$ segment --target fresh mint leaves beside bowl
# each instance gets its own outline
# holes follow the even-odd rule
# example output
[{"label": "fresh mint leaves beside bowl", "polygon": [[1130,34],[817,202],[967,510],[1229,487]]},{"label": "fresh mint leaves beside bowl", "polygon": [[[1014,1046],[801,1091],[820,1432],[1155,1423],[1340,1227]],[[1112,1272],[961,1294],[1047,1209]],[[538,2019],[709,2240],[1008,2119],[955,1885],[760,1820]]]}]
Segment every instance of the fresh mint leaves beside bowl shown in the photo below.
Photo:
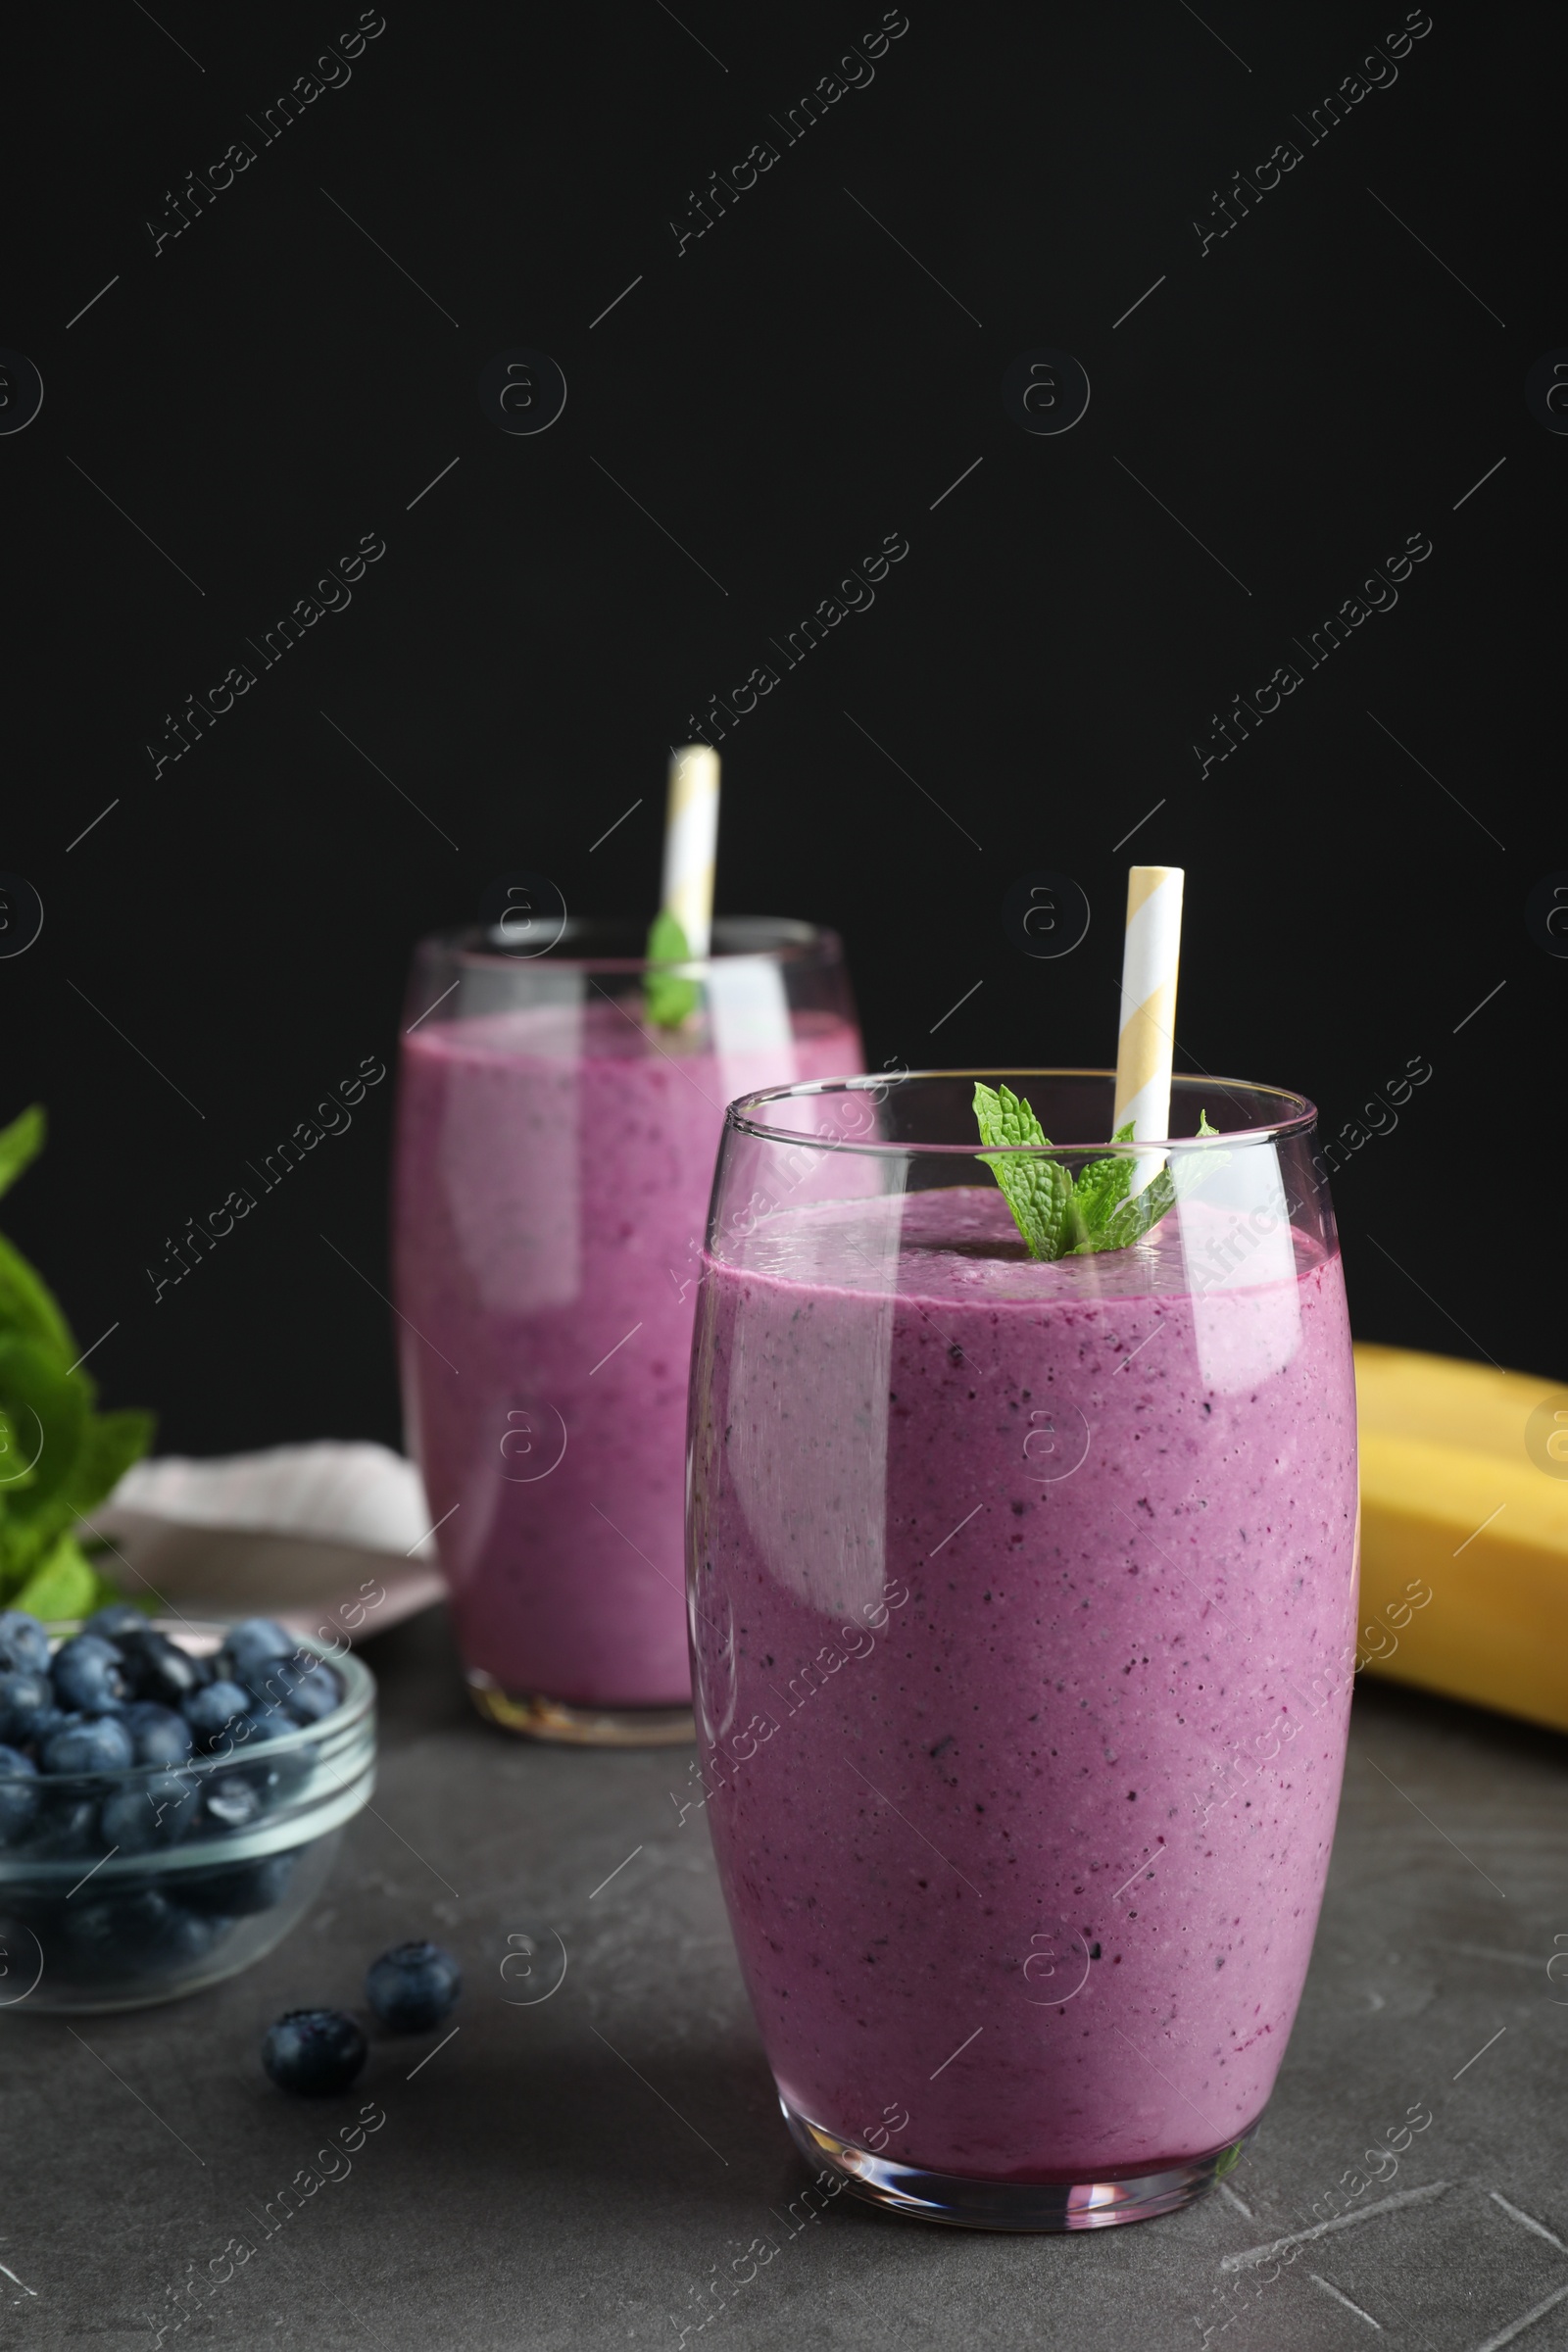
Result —
[{"label": "fresh mint leaves beside bowl", "polygon": [[245,1969],[284,1939],[327,1881],[343,1825],[367,1804],[374,1785],[375,1681],[359,1657],[253,1621],[237,1627],[154,1619],[78,1643],[79,1622],[38,1628],[10,1611],[0,1624],[0,2016],[130,2009],[180,1997]]},{"label": "fresh mint leaves beside bowl", "polygon": [[[143,1411],[95,1412],[95,1382],[80,1368],[83,1353],[53,1295],[27,1260],[0,1234],[0,1603],[51,1620],[85,1615],[116,1591],[101,1577],[74,1531],[149,1447],[155,1423]],[[0,1194],[4,1194],[44,1148],[46,1114],[34,1104],[0,1131]]]}]

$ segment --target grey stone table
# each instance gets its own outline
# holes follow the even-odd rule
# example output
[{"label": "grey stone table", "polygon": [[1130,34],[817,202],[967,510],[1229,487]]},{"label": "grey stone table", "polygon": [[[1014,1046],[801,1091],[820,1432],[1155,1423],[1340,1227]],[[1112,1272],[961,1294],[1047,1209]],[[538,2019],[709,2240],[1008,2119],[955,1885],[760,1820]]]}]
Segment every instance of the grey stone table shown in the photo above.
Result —
[{"label": "grey stone table", "polygon": [[[1564,2116],[1568,1985],[1546,1975],[1553,1950],[1568,1951],[1568,1741],[1385,1687],[1358,1694],[1338,1845],[1309,1984],[1274,2101],[1253,2145],[1223,2189],[1193,2211],[1134,2227],[1054,2239],[969,2234],[890,2219],[842,2198],[811,2219],[733,1959],[702,1812],[678,1820],[690,1751],[586,1755],[512,1742],[468,1714],[441,1614],[431,1611],[369,1645],[382,1686],[382,1767],[373,1808],[348,1832],[332,1883],[290,1940],[247,1975],[178,2005],[76,2022],[0,2013],[1,2307],[7,2345],[219,2345],[527,2348],[724,2343],[750,2346],[1189,2348],[1224,2341],[1229,2352],[1389,2343],[1447,2352],[1568,2347],[1568,2120]],[[389,1942],[424,1933],[456,1948],[468,1980],[453,2038],[378,2042],[351,2098],[307,2104],[271,2089],[259,2068],[260,2034],[278,2010],[304,2001],[356,2005],[366,1961]],[[1302,2239],[1365,2148],[1423,2101],[1433,2118],[1386,2180],[1350,2198],[1343,2225]],[[368,2101],[383,2120],[352,2156],[315,2162],[327,2136]],[[280,2190],[335,2173],[292,2211]]]}]

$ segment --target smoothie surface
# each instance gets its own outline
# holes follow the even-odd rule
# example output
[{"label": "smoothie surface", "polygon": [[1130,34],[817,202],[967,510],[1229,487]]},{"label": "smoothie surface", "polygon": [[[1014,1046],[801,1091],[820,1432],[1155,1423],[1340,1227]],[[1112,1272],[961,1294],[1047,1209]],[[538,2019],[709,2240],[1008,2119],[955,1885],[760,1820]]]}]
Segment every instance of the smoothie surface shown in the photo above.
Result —
[{"label": "smoothie surface", "polygon": [[[1238,1245],[1209,1274],[1210,1283],[1249,1288],[1302,1277],[1325,1259],[1324,1246],[1298,1228],[1280,1226],[1265,1237],[1272,1246],[1259,1261],[1256,1233],[1241,1215],[1193,1197],[1163,1217],[1143,1241],[1128,1249],[1048,1261],[1030,1258],[1007,1204],[994,1185],[963,1185],[887,1196],[873,1205],[862,1200],[828,1200],[763,1218],[746,1244],[744,1261],[747,1272],[820,1289],[896,1293],[902,1298],[1049,1306],[1098,1299],[1178,1297],[1192,1290],[1198,1253],[1225,1241],[1236,1226],[1254,1243],[1250,1252]],[[862,1170],[870,1155],[845,1152],[839,1158]]]}]

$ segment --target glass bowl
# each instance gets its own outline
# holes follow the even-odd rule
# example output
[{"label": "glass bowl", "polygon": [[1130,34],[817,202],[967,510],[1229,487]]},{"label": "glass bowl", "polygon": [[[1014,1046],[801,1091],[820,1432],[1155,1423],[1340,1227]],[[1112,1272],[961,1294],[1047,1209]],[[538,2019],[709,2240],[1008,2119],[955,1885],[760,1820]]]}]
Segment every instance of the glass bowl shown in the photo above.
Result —
[{"label": "glass bowl", "polygon": [[[299,1646],[329,1662],[344,1684],[343,1701],[323,1719],[267,1740],[230,1740],[218,1751],[167,1769],[139,1765],[99,1773],[38,1775],[35,1812],[0,1845],[0,2007],[18,2014],[122,2010],[177,1998],[236,1974],[276,1946],[307,1910],[328,1878],[342,1826],[367,1804],[374,1785],[375,1678],[358,1658],[302,1637]],[[150,1618],[148,1624],[194,1657],[221,1646],[227,1627]],[[81,1628],[55,1624],[48,1629],[55,1647]]]}]

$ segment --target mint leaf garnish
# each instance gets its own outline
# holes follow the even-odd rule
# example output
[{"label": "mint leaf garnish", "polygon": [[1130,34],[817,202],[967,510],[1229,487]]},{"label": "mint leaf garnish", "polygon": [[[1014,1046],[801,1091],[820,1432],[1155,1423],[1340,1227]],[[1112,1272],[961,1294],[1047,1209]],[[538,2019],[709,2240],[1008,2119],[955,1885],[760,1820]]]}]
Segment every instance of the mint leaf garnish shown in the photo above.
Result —
[{"label": "mint leaf garnish", "polygon": [[[1074,1250],[1082,1250],[1095,1233],[1102,1229],[1128,1194],[1134,1166],[1132,1156],[1119,1154],[1089,1163],[1079,1173],[1073,1196]],[[1112,1136],[1113,1143],[1131,1143],[1134,1125],[1129,1121]]]},{"label": "mint leaf garnish", "polygon": [[[698,983],[672,972],[654,969],[645,974],[644,989],[645,1015],[651,1024],[668,1028],[678,1027],[697,1006],[700,996]],[[653,965],[673,964],[690,961],[690,948],[682,925],[669,910],[662,910],[651,925],[647,947],[647,958]]]},{"label": "mint leaf garnish", "polygon": [[[981,1152],[978,1156],[992,1167],[1032,1258],[1053,1260],[1062,1254],[1072,1184],[1065,1170],[1057,1160]],[[1004,1086],[997,1092],[977,1082],[972,1103],[983,1142],[996,1146],[1051,1146],[1031,1106]]]},{"label": "mint leaf garnish", "polygon": [[[1178,1197],[1182,1197],[1205,1181],[1208,1176],[1229,1163],[1233,1155],[1227,1152],[1219,1151],[1198,1155],[1182,1155],[1175,1172],[1175,1184]],[[1215,1137],[1220,1132],[1207,1123],[1206,1112],[1200,1109],[1198,1138],[1204,1141]]]},{"label": "mint leaf garnish", "polygon": [[[63,1312],[34,1268],[0,1236],[0,1606],[17,1602],[47,1614],[79,1615],[120,1594],[95,1570],[73,1537],[77,1518],[93,1509],[152,1442],[153,1418],[135,1410],[99,1416],[93,1409],[97,1386],[77,1365],[80,1351]],[[0,1131],[0,1192],[7,1188],[43,1147],[46,1121],[35,1105]]]},{"label": "mint leaf garnish", "polygon": [[[1176,1175],[1165,1165],[1136,1197],[1128,1198],[1136,1156],[1131,1149],[1085,1164],[1074,1183],[1059,1160],[983,1152],[976,1155],[991,1165],[1032,1258],[1054,1260],[1067,1254],[1092,1254],[1127,1248],[1147,1234],[1182,1197],[1231,1158],[1227,1152],[1182,1155]],[[997,1092],[977,1082],[973,1103],[982,1141],[989,1145],[1035,1146],[1049,1152],[1054,1149],[1031,1106],[1004,1086]],[[1111,1139],[1116,1145],[1132,1146],[1133,1126],[1129,1121]],[[1205,1140],[1218,1134],[1200,1109],[1199,1137]]]},{"label": "mint leaf garnish", "polygon": [[1072,1253],[1089,1254],[1128,1248],[1151,1230],[1175,1202],[1177,1194],[1168,1168],[1161,1168],[1145,1189],[1131,1200],[1124,1200],[1094,1227]]}]

